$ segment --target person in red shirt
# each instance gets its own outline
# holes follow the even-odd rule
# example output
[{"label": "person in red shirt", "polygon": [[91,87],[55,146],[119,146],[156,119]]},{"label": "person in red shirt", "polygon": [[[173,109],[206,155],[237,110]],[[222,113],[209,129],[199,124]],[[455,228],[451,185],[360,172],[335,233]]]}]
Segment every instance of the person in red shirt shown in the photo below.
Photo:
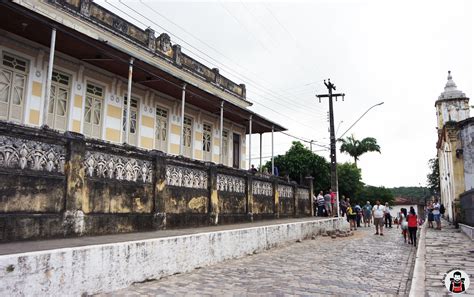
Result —
[{"label": "person in red shirt", "polygon": [[333,216],[337,217],[338,216],[336,204],[336,193],[331,189],[328,191],[330,192],[331,200],[331,204],[333,212]]},{"label": "person in red shirt", "polygon": [[409,213],[407,217],[408,227],[410,242],[412,244],[416,247],[416,236],[417,230],[418,220],[417,216],[413,207],[410,207],[410,209]]}]

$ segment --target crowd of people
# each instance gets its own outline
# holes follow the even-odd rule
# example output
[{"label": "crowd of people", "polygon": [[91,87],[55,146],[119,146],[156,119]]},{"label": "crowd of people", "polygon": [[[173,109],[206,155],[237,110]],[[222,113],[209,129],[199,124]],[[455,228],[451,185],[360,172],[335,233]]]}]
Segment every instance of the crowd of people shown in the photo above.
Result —
[{"label": "crowd of people", "polygon": [[[401,233],[404,239],[405,243],[411,244],[416,247],[418,226],[421,225],[423,220],[418,218],[414,206],[409,209],[401,208],[400,212],[396,215],[394,220],[388,203],[382,205],[378,199],[373,207],[368,200],[362,207],[358,202],[351,203],[350,198],[342,197],[340,203],[340,216],[346,217],[350,225],[350,230],[356,230],[361,227],[362,222],[365,227],[371,227],[371,223],[375,228],[375,235],[384,236],[384,228],[392,228],[392,223],[397,225],[397,229],[401,229]],[[321,217],[336,216],[337,211],[336,204],[336,195],[331,189],[325,193],[321,190],[317,197],[313,196],[314,208],[314,212],[315,216],[323,216]],[[437,201],[428,207],[435,214],[440,213],[441,205]],[[439,215],[432,219],[438,223],[440,222]],[[436,226],[441,227],[440,223]]]}]

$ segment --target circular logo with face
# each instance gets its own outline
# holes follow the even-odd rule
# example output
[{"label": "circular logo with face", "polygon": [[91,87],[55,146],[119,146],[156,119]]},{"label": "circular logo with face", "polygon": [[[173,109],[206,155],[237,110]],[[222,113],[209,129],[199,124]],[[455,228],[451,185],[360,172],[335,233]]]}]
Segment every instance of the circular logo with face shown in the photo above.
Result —
[{"label": "circular logo with face", "polygon": [[447,290],[455,294],[459,294],[467,291],[469,287],[470,283],[469,275],[465,272],[461,270],[455,269],[450,271],[445,275],[444,282],[444,284]]}]

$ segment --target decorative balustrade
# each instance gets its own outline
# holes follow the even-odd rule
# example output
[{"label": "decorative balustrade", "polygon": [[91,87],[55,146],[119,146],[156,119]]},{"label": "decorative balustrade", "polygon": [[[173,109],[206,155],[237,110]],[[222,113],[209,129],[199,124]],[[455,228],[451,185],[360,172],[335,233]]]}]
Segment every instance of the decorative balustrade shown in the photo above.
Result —
[{"label": "decorative balustrade", "polygon": [[92,177],[104,178],[122,180],[131,181],[135,182],[140,181],[144,183],[151,183],[153,174],[152,171],[152,162],[136,159],[113,155],[112,154],[87,151],[85,156],[84,165],[86,169],[87,176]]},{"label": "decorative balustrade", "polygon": [[309,189],[299,188],[298,187],[297,194],[297,199],[300,200],[309,200]]},{"label": "decorative balustrade", "polygon": [[63,146],[25,139],[6,136],[0,136],[0,167],[23,169],[28,169],[38,171],[56,172],[64,174],[64,168],[66,152],[65,148]]},{"label": "decorative balustrade", "polygon": [[246,183],[245,179],[241,177],[228,175],[224,174],[217,174],[217,190],[220,191],[231,192],[240,193],[244,194],[245,192]]},{"label": "decorative balustrade", "polygon": [[202,170],[172,165],[166,165],[166,184],[172,186],[192,188],[201,189],[208,189],[208,175],[206,171]]},{"label": "decorative balustrade", "polygon": [[272,196],[273,194],[273,187],[271,182],[262,181],[260,180],[253,180],[252,185],[252,193],[255,195]]},{"label": "decorative balustrade", "polygon": [[278,189],[279,197],[284,198],[293,198],[293,187],[286,185],[278,185]]}]

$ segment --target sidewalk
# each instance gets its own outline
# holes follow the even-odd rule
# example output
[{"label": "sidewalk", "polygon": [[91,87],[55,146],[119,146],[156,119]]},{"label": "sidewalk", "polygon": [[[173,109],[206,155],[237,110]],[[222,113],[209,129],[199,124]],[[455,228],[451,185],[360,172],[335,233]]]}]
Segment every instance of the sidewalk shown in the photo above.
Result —
[{"label": "sidewalk", "polygon": [[146,232],[139,232],[97,236],[92,236],[68,238],[55,239],[31,241],[23,241],[8,243],[0,243],[0,255],[2,255],[40,251],[64,248],[68,248],[95,245],[144,240],[158,238],[213,232],[229,230],[249,228],[275,225],[311,221],[323,219],[328,219],[324,217],[320,218],[310,217],[300,218],[280,219],[259,221],[250,223],[245,223],[200,227],[180,229],[161,230]]},{"label": "sidewalk", "polygon": [[[30,295],[42,295],[60,296],[61,292],[65,292],[69,295],[88,295],[116,290],[127,287],[134,283],[147,281],[185,272],[264,251],[293,242],[298,242],[326,231],[330,231],[345,227],[344,218],[304,218],[266,221],[262,222],[191,229],[161,231],[96,237],[63,239],[38,242],[24,242],[1,245],[3,251],[11,254],[0,255],[0,296]],[[37,249],[32,252],[23,252],[33,248]]]},{"label": "sidewalk", "polygon": [[460,229],[455,229],[453,225],[449,225],[449,222],[442,220],[442,230],[437,230],[430,228],[426,228],[425,244],[426,248],[425,259],[425,296],[448,296],[448,292],[443,284],[444,274],[453,269],[459,269],[465,271],[470,277],[471,284],[466,294],[461,296],[474,296],[474,242],[469,239]]}]

